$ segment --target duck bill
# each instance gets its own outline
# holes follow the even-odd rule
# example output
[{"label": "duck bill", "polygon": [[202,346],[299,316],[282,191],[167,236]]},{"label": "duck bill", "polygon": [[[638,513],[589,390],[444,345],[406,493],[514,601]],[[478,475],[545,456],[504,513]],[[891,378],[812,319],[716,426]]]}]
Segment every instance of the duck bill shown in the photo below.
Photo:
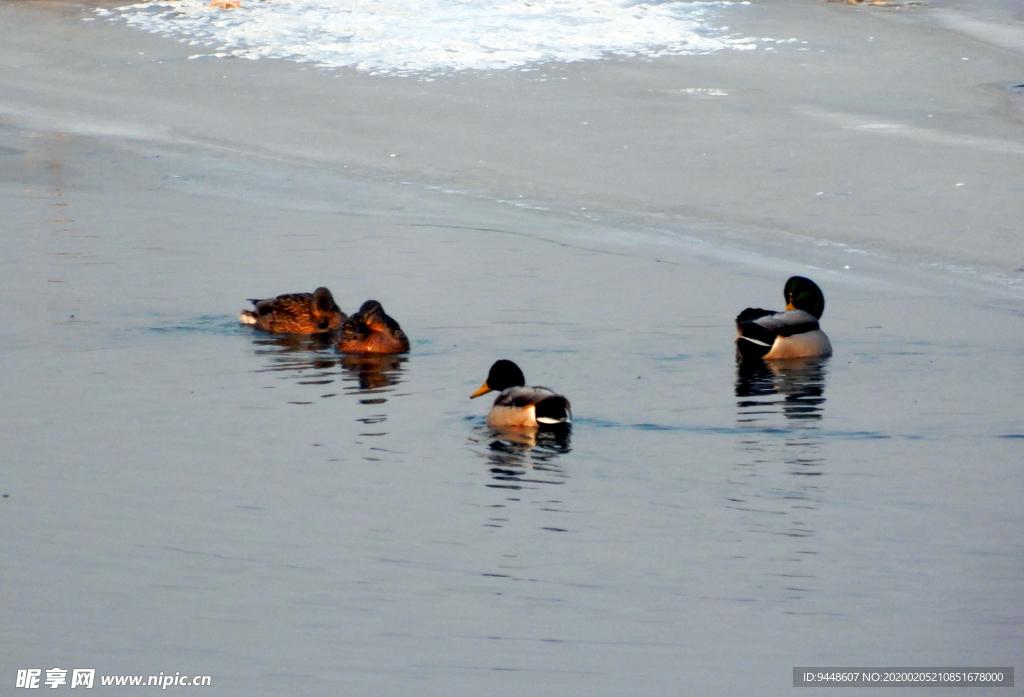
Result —
[{"label": "duck bill", "polygon": [[480,388],[470,395],[470,399],[475,398],[492,391],[492,388],[489,387],[486,382],[480,387]]},{"label": "duck bill", "polygon": [[796,309],[792,302],[788,302],[786,308],[787,311],[794,310]]}]

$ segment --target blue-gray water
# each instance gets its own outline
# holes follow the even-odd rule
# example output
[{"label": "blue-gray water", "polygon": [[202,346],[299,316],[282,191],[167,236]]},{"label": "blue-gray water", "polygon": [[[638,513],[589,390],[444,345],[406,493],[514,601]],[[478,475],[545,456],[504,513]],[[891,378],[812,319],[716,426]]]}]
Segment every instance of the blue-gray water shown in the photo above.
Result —
[{"label": "blue-gray water", "polygon": [[[789,694],[794,665],[1019,665],[1022,645],[1022,424],[1024,312],[1010,291],[962,283],[881,261],[863,271],[824,268],[523,211],[380,183],[194,151],[121,149],[105,141],[4,129],[2,238],[3,469],[0,486],[3,684],[13,685],[17,668],[95,668],[98,674],[210,674],[215,695],[456,695]],[[371,296],[382,301],[414,341],[408,357],[349,359],[314,341],[271,338],[234,322],[245,298],[304,290],[327,284],[347,312]],[[733,361],[733,315],[745,306],[778,306],[785,277],[798,272],[816,278],[828,298],[822,324],[837,350],[831,359],[778,369],[740,370]],[[564,391],[577,419],[568,438],[529,443],[497,438],[482,426],[487,405],[467,398],[501,357],[517,360],[531,381]]]},{"label": "blue-gray water", "polygon": [[[0,1],[0,482],[0,694],[12,691],[18,669],[93,668],[99,675],[210,675],[213,695],[790,695],[793,666],[1021,666],[1024,338],[1021,169],[1024,62],[1019,3],[946,0],[898,10],[805,0],[766,0],[721,11],[738,35],[788,39],[753,51],[535,66],[539,70],[469,73],[427,81],[263,60],[196,58],[197,47],[100,19],[88,6]],[[236,323],[246,298],[309,290],[326,284],[347,312],[378,298],[414,340],[409,356],[374,361],[347,358],[316,342],[268,337]],[[816,279],[828,298],[822,323],[837,351],[828,360],[772,369],[735,366],[732,318],[745,306],[780,308],[784,280],[795,272]],[[497,357],[517,360],[530,382],[562,390],[573,402],[575,426],[562,438],[499,438],[483,427],[487,399],[468,400]],[[95,694],[133,694],[97,684]]]}]

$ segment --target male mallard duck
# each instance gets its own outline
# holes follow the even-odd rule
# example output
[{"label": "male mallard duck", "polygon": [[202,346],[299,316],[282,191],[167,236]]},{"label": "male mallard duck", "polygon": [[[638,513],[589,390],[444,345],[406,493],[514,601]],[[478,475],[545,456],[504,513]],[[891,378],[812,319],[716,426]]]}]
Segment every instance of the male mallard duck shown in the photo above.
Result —
[{"label": "male mallard duck", "polygon": [[778,312],[756,308],[747,308],[736,317],[738,336],[736,340],[738,358],[783,359],[829,356],[833,352],[828,338],[819,327],[818,320],[823,313],[825,301],[820,289],[812,280],[795,275],[787,281],[784,288],[784,296],[787,302],[786,311]]},{"label": "male mallard duck", "polygon": [[336,345],[339,350],[346,353],[366,353],[389,354],[409,352],[410,343],[406,335],[395,320],[386,314],[378,301],[368,300],[361,307],[359,311],[351,316],[342,326],[340,339]]},{"label": "male mallard duck", "polygon": [[486,424],[493,428],[524,427],[536,427],[540,425],[567,424],[571,422],[571,406],[566,398],[545,387],[526,387],[524,374],[516,364],[508,360],[499,360],[493,364],[484,385],[471,395],[471,399],[493,391],[501,391],[487,417]]},{"label": "male mallard duck", "polygon": [[291,334],[315,334],[338,331],[347,317],[336,304],[329,290],[323,286],[310,293],[287,294],[263,300],[251,299],[256,311],[242,310],[238,316],[241,323],[253,325],[258,329],[274,333]]}]

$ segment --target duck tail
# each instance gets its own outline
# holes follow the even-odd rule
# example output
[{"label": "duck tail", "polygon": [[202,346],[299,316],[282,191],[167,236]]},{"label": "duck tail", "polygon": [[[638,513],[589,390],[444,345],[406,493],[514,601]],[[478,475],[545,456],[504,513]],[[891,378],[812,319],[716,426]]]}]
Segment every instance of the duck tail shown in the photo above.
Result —
[{"label": "duck tail", "polygon": [[773,345],[757,338],[744,335],[740,335],[736,340],[737,356],[738,360],[761,360],[771,349]]},{"label": "duck tail", "polygon": [[535,417],[538,423],[543,424],[562,424],[571,423],[571,408],[568,400],[561,396],[554,396],[543,400],[535,405]]},{"label": "duck tail", "polygon": [[239,321],[244,324],[253,325],[257,323],[257,318],[254,312],[247,310],[242,310],[238,316]]}]

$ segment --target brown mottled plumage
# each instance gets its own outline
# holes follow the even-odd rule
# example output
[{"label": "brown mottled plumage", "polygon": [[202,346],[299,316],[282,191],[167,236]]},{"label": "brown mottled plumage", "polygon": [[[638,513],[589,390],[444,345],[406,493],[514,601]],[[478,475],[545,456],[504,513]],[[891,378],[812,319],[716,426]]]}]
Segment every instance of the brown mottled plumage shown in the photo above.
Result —
[{"label": "brown mottled plumage", "polygon": [[341,337],[336,345],[339,350],[346,353],[367,353],[390,354],[407,352],[410,348],[410,342],[396,321],[385,313],[380,303],[374,300],[369,300],[362,305],[359,311],[348,318],[341,328]]},{"label": "brown mottled plumage", "polygon": [[256,311],[244,310],[238,315],[241,323],[253,325],[258,329],[274,333],[291,334],[316,334],[338,331],[347,317],[336,304],[328,288],[320,287],[313,293],[298,293],[281,295],[275,298],[260,300],[252,299]]}]

